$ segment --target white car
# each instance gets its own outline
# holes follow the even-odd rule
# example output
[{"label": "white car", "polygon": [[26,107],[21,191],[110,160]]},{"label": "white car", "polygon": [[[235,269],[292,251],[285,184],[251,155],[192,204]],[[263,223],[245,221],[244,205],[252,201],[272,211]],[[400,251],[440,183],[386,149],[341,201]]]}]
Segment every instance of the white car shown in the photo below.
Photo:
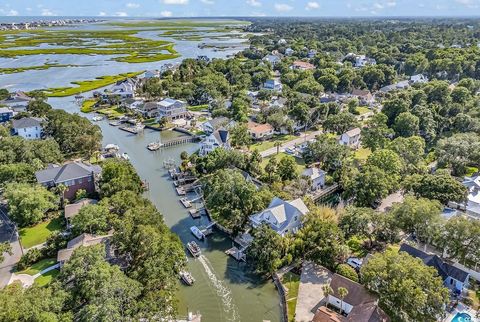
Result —
[{"label": "white car", "polygon": [[357,270],[362,266],[363,262],[363,260],[359,258],[353,257],[351,257],[347,259],[347,264]]}]

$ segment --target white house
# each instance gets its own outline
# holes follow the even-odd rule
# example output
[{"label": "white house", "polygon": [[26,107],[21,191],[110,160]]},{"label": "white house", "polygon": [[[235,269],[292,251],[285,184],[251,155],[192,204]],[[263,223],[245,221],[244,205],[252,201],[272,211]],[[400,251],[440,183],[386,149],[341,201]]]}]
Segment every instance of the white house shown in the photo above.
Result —
[{"label": "white house", "polygon": [[155,118],[159,116],[159,106],[157,102],[146,102],[146,103],[139,105],[137,105],[136,110],[140,113],[141,113],[143,117],[148,118]]},{"label": "white house", "polygon": [[465,211],[468,216],[475,219],[480,219],[480,176],[477,176],[471,177],[465,177],[462,183],[468,190],[467,200],[466,204],[461,204],[459,205],[455,203],[450,203],[452,207],[459,208]]},{"label": "white house", "polygon": [[372,58],[369,58],[364,55],[357,55],[355,58],[354,67],[360,68],[364,67],[368,65],[376,65],[376,60]]},{"label": "white house", "polygon": [[131,78],[129,78],[122,81],[120,81],[115,84],[110,88],[110,93],[108,94],[116,95],[120,96],[122,99],[135,97],[135,91],[137,83],[137,81]]},{"label": "white house", "polygon": [[269,225],[272,229],[280,235],[283,236],[288,233],[296,233],[301,226],[302,222],[301,218],[309,212],[309,210],[301,198],[291,201],[285,201],[277,197],[274,197],[268,208],[259,213],[250,216],[250,223],[255,229],[263,224]]},{"label": "white house", "polygon": [[287,56],[291,56],[296,52],[291,48],[290,47],[285,50],[285,55]]},{"label": "white house", "polygon": [[221,128],[225,126],[229,123],[229,119],[226,117],[217,117],[206,122],[201,125],[202,129],[206,134],[210,134]]},{"label": "white house", "polygon": [[325,186],[325,179],[326,175],[325,171],[322,170],[318,168],[312,167],[314,168],[308,168],[303,171],[302,176],[308,178],[311,182],[311,190],[314,191],[321,189]]},{"label": "white house", "polygon": [[417,83],[425,83],[429,81],[428,77],[422,74],[418,74],[410,77],[410,82],[414,84]]},{"label": "white house", "polygon": [[200,142],[200,146],[199,155],[204,156],[218,148],[222,148],[228,150],[230,149],[230,139],[228,130],[224,129],[220,129],[215,131]]},{"label": "white house", "polygon": [[43,119],[34,117],[26,117],[16,120],[12,120],[12,131],[14,135],[20,136],[26,139],[40,139],[42,136],[42,132],[43,130],[42,125]]},{"label": "white house", "polygon": [[354,128],[342,134],[340,138],[339,142],[341,145],[345,145],[355,149],[359,148],[360,144],[361,130],[360,128]]},{"label": "white house", "polygon": [[168,98],[163,100],[158,103],[159,109],[159,118],[165,117],[171,121],[176,119],[185,118],[187,115],[187,106],[185,102],[178,100]]},{"label": "white house", "polygon": [[282,83],[277,79],[268,79],[263,85],[263,89],[275,91],[280,92],[282,91],[283,87]]},{"label": "white house", "polygon": [[144,75],[144,78],[147,79],[156,78],[160,78],[161,74],[162,73],[158,70],[147,70]]},{"label": "white house", "polygon": [[271,54],[266,56],[263,59],[263,61],[269,62],[273,67],[281,62],[281,58],[280,57],[276,55]]}]

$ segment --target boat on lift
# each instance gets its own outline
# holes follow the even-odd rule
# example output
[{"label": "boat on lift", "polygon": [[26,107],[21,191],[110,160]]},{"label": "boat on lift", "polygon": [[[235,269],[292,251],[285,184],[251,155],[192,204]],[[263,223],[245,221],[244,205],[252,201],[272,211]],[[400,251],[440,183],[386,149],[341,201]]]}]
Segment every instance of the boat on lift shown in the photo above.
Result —
[{"label": "boat on lift", "polygon": [[190,230],[195,237],[200,240],[203,240],[205,237],[204,233],[196,226],[192,226],[191,228],[190,226]]}]

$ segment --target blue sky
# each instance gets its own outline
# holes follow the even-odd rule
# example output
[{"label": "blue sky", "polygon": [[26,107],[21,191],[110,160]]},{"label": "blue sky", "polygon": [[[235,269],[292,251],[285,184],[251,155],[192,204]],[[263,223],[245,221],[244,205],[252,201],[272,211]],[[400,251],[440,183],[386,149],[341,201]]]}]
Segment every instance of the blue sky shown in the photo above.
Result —
[{"label": "blue sky", "polygon": [[117,16],[140,17],[178,17],[201,16],[326,16],[330,17],[353,16],[445,16],[480,15],[480,0],[82,0],[78,1],[66,0],[0,0],[0,16]]}]

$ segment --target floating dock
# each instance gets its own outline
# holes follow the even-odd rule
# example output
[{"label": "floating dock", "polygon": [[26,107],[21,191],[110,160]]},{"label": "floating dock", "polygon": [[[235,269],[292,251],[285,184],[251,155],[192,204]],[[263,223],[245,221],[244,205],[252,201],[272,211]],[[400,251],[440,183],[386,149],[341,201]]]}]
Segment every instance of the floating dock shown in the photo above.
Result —
[{"label": "floating dock", "polygon": [[231,248],[225,251],[225,254],[232,256],[235,260],[240,261],[246,262],[246,254],[241,250],[234,246],[234,247]]},{"label": "floating dock", "polygon": [[182,187],[178,187],[174,189],[176,190],[176,191],[179,196],[183,196],[186,195],[186,192],[184,188]]},{"label": "floating dock", "polygon": [[188,211],[190,215],[193,219],[197,219],[201,218],[201,210],[199,210],[195,208],[196,209],[191,209]]},{"label": "floating dock", "polygon": [[186,198],[181,198],[180,201],[185,208],[189,208],[193,206],[192,205],[190,201],[191,200],[189,200]]}]

